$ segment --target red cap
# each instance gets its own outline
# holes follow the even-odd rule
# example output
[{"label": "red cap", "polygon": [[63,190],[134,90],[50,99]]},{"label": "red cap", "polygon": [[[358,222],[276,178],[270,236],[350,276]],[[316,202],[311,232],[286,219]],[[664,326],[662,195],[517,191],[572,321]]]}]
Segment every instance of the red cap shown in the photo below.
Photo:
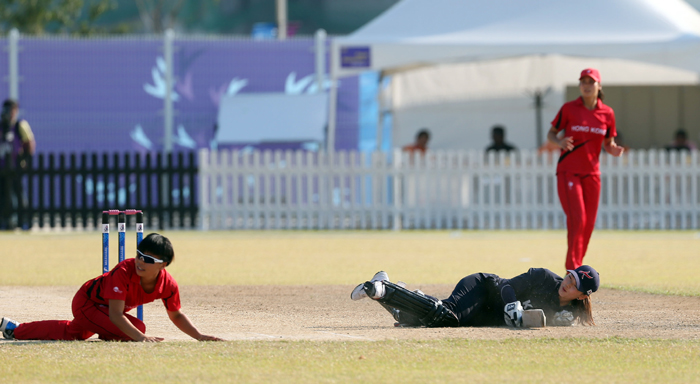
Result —
[{"label": "red cap", "polygon": [[587,68],[582,71],[579,80],[583,79],[585,77],[589,77],[595,80],[596,82],[601,83],[601,78],[600,74],[598,70],[593,68]]}]

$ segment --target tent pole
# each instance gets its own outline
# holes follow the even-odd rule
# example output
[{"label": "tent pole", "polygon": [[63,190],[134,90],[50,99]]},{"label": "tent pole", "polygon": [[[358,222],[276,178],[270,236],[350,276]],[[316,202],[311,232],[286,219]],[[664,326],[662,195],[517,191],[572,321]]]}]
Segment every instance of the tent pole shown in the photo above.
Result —
[{"label": "tent pole", "polygon": [[387,109],[386,114],[383,114],[383,124],[386,120],[385,118],[387,115],[391,117],[391,130],[390,137],[391,139],[390,146],[394,148],[398,148],[397,141],[397,131],[395,122],[394,117],[394,107],[395,93],[394,78],[391,74],[389,77],[389,100]]},{"label": "tent pole", "polygon": [[18,57],[19,51],[18,44],[20,37],[20,33],[16,28],[12,28],[9,34],[8,45],[8,67],[9,71],[8,76],[9,90],[8,97],[16,101],[19,101],[19,62]]},{"label": "tent pole", "polygon": [[384,72],[381,70],[378,80],[377,94],[378,108],[378,116],[376,136],[376,151],[381,151],[382,147],[383,135],[383,126],[384,108],[385,110],[383,92],[382,86],[384,77]]},{"label": "tent pole", "polygon": [[331,39],[331,51],[329,57],[329,73],[330,81],[329,87],[328,112],[328,119],[326,137],[326,151],[329,153],[334,152],[335,144],[336,117],[337,99],[337,74],[336,63],[338,51],[337,44],[335,39]]},{"label": "tent pole", "polygon": [[315,65],[316,73],[317,93],[323,92],[323,85],[325,76],[326,66],[326,41],[327,35],[325,30],[320,29],[315,32]]},{"label": "tent pole", "polygon": [[536,90],[534,95],[535,99],[536,119],[536,148],[540,148],[543,144],[542,133],[542,93],[540,90]]},{"label": "tent pole", "polygon": [[278,40],[285,40],[287,37],[287,0],[276,0],[276,12],[278,32]]},{"label": "tent pole", "polygon": [[542,110],[544,106],[543,98],[548,95],[551,90],[551,87],[547,87],[545,90],[537,89],[533,92],[536,116],[536,119],[536,148],[540,148],[544,143],[542,121]]}]

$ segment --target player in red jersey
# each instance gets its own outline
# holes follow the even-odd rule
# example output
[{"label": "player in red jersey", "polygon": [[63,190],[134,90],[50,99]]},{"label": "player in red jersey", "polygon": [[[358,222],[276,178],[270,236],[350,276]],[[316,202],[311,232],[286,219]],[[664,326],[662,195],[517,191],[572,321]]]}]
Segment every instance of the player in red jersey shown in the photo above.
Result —
[{"label": "player in red jersey", "polygon": [[136,258],[123,261],[116,265],[111,271],[86,282],[75,295],[72,303],[73,321],[52,320],[23,323],[18,323],[7,318],[2,318],[0,329],[6,339],[31,340],[84,340],[96,334],[103,340],[157,342],[164,340],[159,337],[147,336],[145,323],[127,312],[141,305],[159,299],[163,301],[170,319],[182,332],[200,341],[219,341],[219,338],[201,334],[181,310],[178,284],[165,269],[174,260],[174,250],[169,240],[161,235],[152,232],[138,244]]},{"label": "player in red jersey", "polygon": [[[581,267],[593,231],[598,209],[601,188],[599,162],[601,146],[612,156],[621,156],[625,149],[616,144],[614,139],[617,135],[614,112],[610,107],[604,104],[600,73],[597,69],[589,68],[581,72],[579,86],[581,97],[563,105],[552,122],[552,126],[547,135],[549,141],[561,148],[561,155],[556,169],[558,193],[563,209],[567,217],[568,247],[565,266],[568,271]],[[563,136],[558,134],[563,131]]]}]

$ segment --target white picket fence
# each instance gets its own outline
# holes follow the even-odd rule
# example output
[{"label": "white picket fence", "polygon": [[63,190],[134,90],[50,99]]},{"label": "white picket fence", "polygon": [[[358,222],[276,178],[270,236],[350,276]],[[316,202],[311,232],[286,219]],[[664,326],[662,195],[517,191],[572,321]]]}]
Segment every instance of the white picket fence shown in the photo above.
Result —
[{"label": "white picket fence", "polygon": [[[414,156],[398,151],[390,155],[380,153],[338,152],[334,153],[209,151],[201,150],[199,157],[199,222],[202,229],[559,229],[566,228],[565,218],[558,200],[555,171],[558,154],[523,151],[511,154],[476,151],[431,151],[425,156]],[[698,152],[677,152],[632,150],[619,159],[601,154],[602,189],[597,228],[626,229],[697,229],[700,216],[700,165]]]}]

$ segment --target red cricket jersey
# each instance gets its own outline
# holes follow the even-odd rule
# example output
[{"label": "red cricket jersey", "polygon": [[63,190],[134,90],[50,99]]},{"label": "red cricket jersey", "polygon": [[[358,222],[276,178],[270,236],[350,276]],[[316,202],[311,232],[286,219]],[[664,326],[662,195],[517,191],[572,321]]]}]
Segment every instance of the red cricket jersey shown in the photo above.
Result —
[{"label": "red cricket jersey", "polygon": [[125,300],[125,313],[140,305],[162,299],[167,310],[175,311],[181,308],[178,284],[165,269],[161,270],[157,278],[156,286],[152,293],[146,293],[140,285],[140,277],[136,274],[135,265],[135,259],[131,258],[117,264],[111,271],[86,282],[81,288],[90,300],[98,304],[108,305],[109,300]]},{"label": "red cricket jersey", "polygon": [[565,130],[565,136],[573,138],[574,149],[570,151],[562,150],[556,172],[569,172],[579,174],[600,174],[599,165],[599,157],[604,139],[617,136],[615,122],[614,111],[599,99],[594,110],[590,110],[585,107],[582,98],[580,97],[564,104],[551,124],[559,131]]}]

